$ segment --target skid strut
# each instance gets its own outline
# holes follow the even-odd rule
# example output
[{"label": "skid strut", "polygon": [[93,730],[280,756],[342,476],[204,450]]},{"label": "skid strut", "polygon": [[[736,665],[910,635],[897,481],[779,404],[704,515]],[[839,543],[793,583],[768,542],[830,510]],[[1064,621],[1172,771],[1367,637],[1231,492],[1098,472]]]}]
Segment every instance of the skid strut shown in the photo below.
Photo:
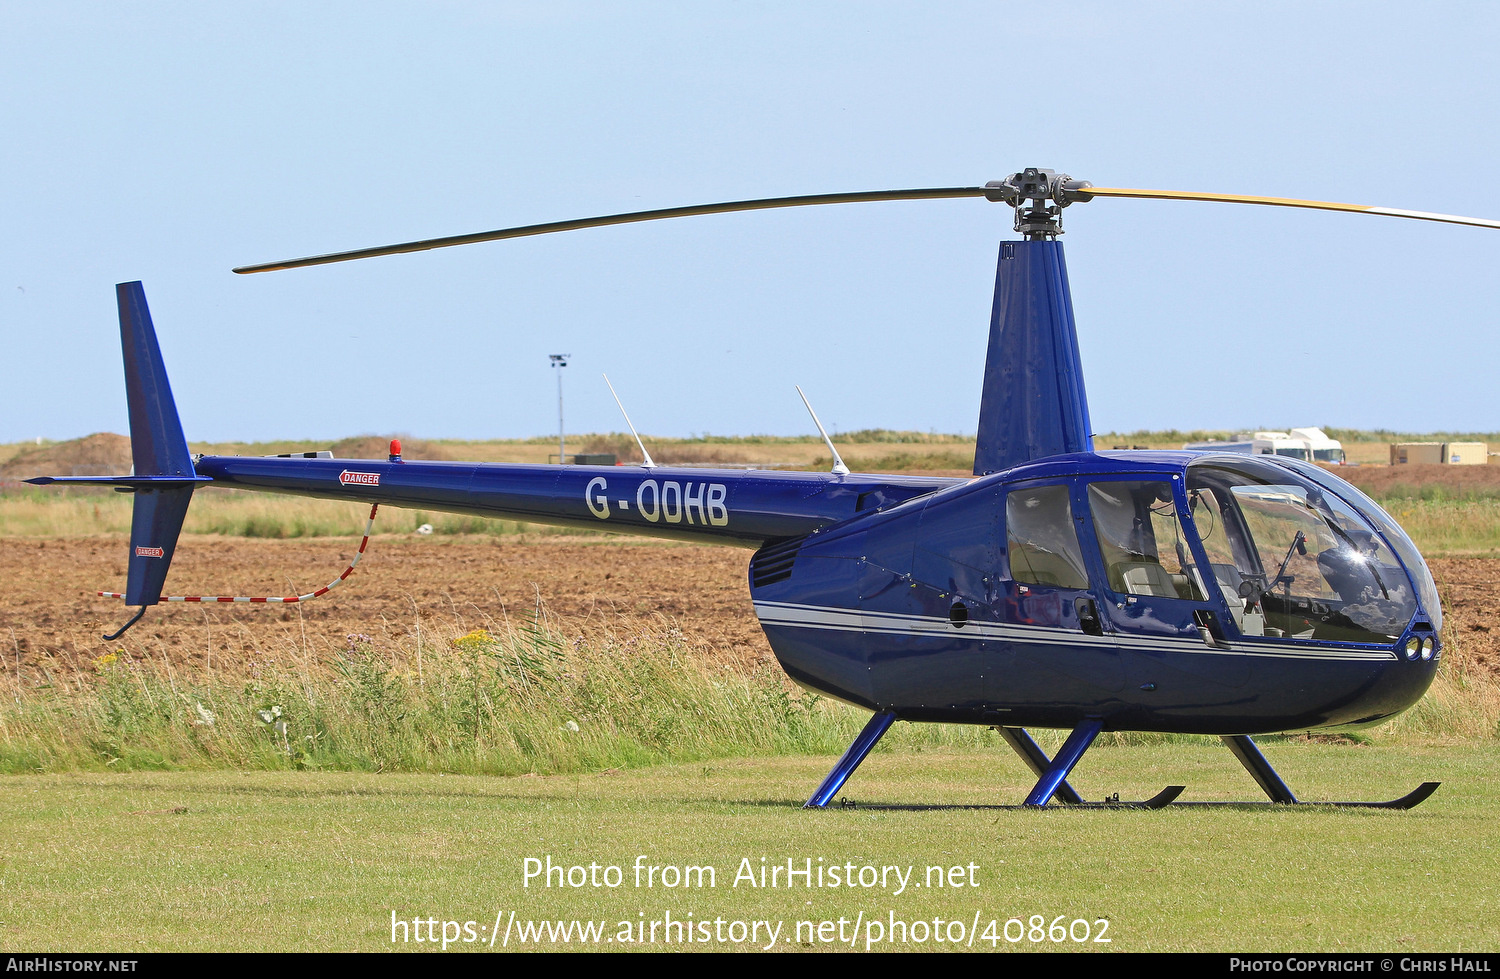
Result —
[{"label": "skid strut", "polygon": [[1088,718],[1075,727],[1024,801],[1023,806],[1034,807],[1046,806],[1066,780],[1067,776],[1102,730],[1102,721],[1097,718]]},{"label": "skid strut", "polygon": [[874,747],[896,719],[895,712],[886,711],[875,713],[802,808],[825,808],[843,785]]},{"label": "skid strut", "polygon": [[[1060,798],[1069,808],[1154,809],[1169,805],[1183,790],[1183,786],[1170,786],[1150,799],[1137,802],[1120,802],[1118,797],[1098,803],[1085,801],[1066,783],[1066,777],[1103,728],[1100,719],[1087,719],[1072,732],[1055,759],[1050,760],[1022,728],[1002,728],[1001,733],[1039,777],[1039,781],[1023,805],[919,805],[865,804],[858,806],[846,799],[842,805],[847,808],[922,811],[940,809],[1014,810],[1044,808],[1050,798]],[[840,789],[896,719],[894,712],[882,712],[874,715],[805,804],[803,808],[826,808]]]},{"label": "skid strut", "polygon": [[[1037,744],[1024,729],[1013,727],[1002,727],[997,729],[1002,737],[1022,758],[1032,770],[1034,775],[1040,778],[1045,774],[1051,761]],[[1085,802],[1065,779],[1059,783],[1053,797],[1064,804],[1079,804]]]},{"label": "skid strut", "polygon": [[1225,744],[1256,781],[1274,804],[1297,804],[1298,800],[1290,789],[1272,767],[1249,736],[1223,736],[1222,740]]}]

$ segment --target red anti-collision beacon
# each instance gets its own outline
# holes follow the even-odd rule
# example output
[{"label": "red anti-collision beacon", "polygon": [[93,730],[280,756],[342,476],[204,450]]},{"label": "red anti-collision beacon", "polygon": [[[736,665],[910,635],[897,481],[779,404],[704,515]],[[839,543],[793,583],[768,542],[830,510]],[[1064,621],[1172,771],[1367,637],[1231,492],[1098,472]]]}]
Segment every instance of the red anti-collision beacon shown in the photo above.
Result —
[{"label": "red anti-collision beacon", "polygon": [[398,463],[403,462],[401,457],[402,451],[401,443],[399,439],[391,439],[389,446],[389,461],[393,463]]}]

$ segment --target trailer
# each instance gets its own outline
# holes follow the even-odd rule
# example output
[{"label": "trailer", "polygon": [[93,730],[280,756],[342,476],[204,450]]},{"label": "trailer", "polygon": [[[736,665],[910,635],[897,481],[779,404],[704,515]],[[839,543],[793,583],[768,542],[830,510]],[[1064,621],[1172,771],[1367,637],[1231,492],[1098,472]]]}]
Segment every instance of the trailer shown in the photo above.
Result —
[{"label": "trailer", "polygon": [[1339,441],[1329,438],[1320,428],[1297,428],[1287,432],[1262,431],[1251,433],[1236,433],[1230,441],[1212,440],[1184,444],[1183,449],[1191,450],[1229,452],[1256,455],[1279,455],[1306,461],[1340,465],[1345,463],[1345,453]]}]

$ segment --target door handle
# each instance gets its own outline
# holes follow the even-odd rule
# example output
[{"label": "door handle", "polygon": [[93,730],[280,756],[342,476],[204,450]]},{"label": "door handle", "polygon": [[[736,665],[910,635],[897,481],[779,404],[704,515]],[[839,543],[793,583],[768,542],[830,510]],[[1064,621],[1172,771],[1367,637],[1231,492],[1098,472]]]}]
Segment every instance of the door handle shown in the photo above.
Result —
[{"label": "door handle", "polygon": [[1088,635],[1103,636],[1103,627],[1099,615],[1097,607],[1091,598],[1080,597],[1075,600],[1075,606],[1081,630]]},{"label": "door handle", "polygon": [[1225,649],[1230,648],[1225,638],[1221,627],[1214,612],[1206,609],[1199,609],[1194,611],[1194,620],[1199,632],[1200,636],[1206,645],[1215,648]]}]

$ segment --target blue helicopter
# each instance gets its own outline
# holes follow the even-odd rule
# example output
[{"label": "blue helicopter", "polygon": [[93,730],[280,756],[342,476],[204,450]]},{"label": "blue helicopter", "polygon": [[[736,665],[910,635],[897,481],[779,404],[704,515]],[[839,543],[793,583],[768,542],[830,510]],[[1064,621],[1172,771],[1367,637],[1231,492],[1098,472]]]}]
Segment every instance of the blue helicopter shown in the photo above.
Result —
[{"label": "blue helicopter", "polygon": [[[1338,210],[1500,228],[1500,221],[1293,199],[1096,187],[1049,170],[1028,169],[983,186],[776,198],[637,212],[412,242],[234,269],[252,273],[639,221],[765,208],[878,201],[970,197],[1011,205],[1021,240],[1001,242],[972,479],[850,473],[837,457],[831,473],[660,468],[651,462],[632,467],[544,466],[404,461],[395,447],[387,460],[190,455],[140,282],[117,286],[134,466],[129,477],[43,477],[32,482],[109,483],[135,495],[125,603],[139,608],[117,637],[157,604],[192,494],[204,484],[429,509],[753,548],[748,586],[761,626],[786,673],[806,688],[873,712],[870,720],[805,805],[825,808],[895,720],[994,727],[1038,777],[1021,806],[1154,808],[1177,803],[1183,785],[1138,802],[1086,802],[1066,779],[1101,731],[1170,732],[1220,736],[1273,803],[1413,808],[1438,788],[1436,781],[1385,802],[1302,803],[1251,740],[1257,734],[1377,724],[1415,704],[1430,686],[1442,658],[1442,614],[1433,577],[1408,535],[1374,501],[1327,470],[1291,458],[1187,451],[1094,451],[1062,244],[1062,209],[1098,197],[1184,199]],[[1026,731],[1029,726],[1071,731],[1051,759]]]}]

